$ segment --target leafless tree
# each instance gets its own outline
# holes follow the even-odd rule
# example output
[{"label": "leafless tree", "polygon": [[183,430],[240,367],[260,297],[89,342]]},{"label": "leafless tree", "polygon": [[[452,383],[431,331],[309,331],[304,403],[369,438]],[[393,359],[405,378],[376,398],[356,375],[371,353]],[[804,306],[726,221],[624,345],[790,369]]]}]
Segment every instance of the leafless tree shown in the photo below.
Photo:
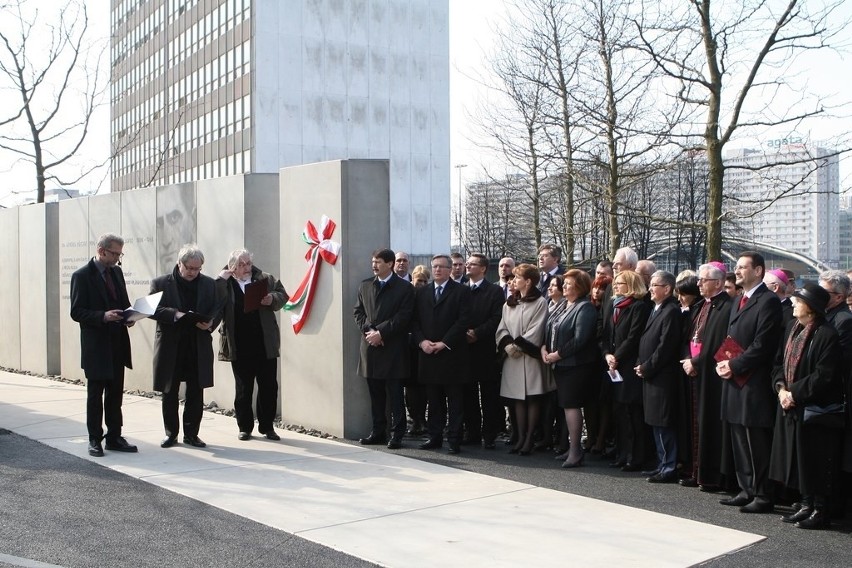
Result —
[{"label": "leafless tree", "polygon": [[658,68],[678,85],[678,98],[692,108],[694,122],[684,121],[683,135],[690,138],[703,121],[703,143],[698,147],[705,151],[708,164],[707,233],[707,253],[709,258],[721,258],[721,242],[723,214],[725,166],[723,154],[726,145],[738,136],[782,129],[794,130],[807,120],[832,111],[831,105],[820,97],[811,96],[794,81],[800,78],[790,71],[798,56],[809,50],[829,49],[833,42],[840,43],[848,23],[835,16],[843,1],[809,2],[786,0],[782,3],[763,0],[707,0],[671,1],[643,0],[641,9],[633,20],[640,35],[642,48],[654,61]]},{"label": "leafless tree", "polygon": [[85,4],[78,1],[70,1],[54,11],[52,5],[16,0],[0,7],[0,91],[16,94],[17,102],[0,115],[0,150],[33,165],[38,202],[43,202],[48,182],[63,186],[73,185],[104,163],[81,168],[73,159],[87,138],[93,113],[101,102],[106,90],[107,80],[99,71],[106,47],[88,38],[89,22]]}]

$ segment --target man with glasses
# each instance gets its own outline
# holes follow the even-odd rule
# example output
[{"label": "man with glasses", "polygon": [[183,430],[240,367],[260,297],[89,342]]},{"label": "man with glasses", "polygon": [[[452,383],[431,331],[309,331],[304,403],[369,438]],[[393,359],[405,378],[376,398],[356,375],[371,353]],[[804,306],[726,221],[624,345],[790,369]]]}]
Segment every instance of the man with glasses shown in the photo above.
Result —
[{"label": "man with glasses", "polygon": [[411,276],[409,272],[410,263],[409,254],[398,250],[395,255],[394,267],[393,272],[400,278],[410,283],[411,281]]},{"label": "man with glasses", "polygon": [[[132,368],[130,342],[127,328],[134,324],[125,322],[123,310],[130,305],[122,270],[118,265],[123,255],[123,238],[110,233],[99,236],[95,255],[87,264],[72,274],[70,295],[72,319],[81,325],[81,365],[87,380],[87,406],[88,454],[94,457],[103,457],[102,439],[109,451],[136,452],[137,447],[128,443],[121,434],[123,419],[121,410],[124,381],[124,368]],[[104,436],[103,422],[107,428]]]},{"label": "man with glasses", "polygon": [[684,468],[690,476],[680,480],[681,485],[688,487],[700,486],[708,491],[721,485],[722,428],[719,419],[722,381],[715,371],[716,362],[714,356],[727,335],[730,312],[731,297],[724,291],[725,272],[714,264],[708,263],[699,267],[699,290],[702,298],[696,306],[688,331],[688,342],[680,362],[685,373],[693,381],[691,391],[691,405],[693,416],[689,429],[691,442],[691,463]]},{"label": "man with glasses", "polygon": [[451,261],[448,255],[434,255],[431,264],[433,284],[417,288],[412,333],[415,343],[418,347],[418,380],[426,385],[429,410],[427,424],[429,439],[419,446],[422,450],[442,447],[444,427],[448,417],[447,437],[450,454],[459,453],[463,426],[463,383],[469,379],[467,333],[469,327],[470,288],[457,283],[450,278]]}]

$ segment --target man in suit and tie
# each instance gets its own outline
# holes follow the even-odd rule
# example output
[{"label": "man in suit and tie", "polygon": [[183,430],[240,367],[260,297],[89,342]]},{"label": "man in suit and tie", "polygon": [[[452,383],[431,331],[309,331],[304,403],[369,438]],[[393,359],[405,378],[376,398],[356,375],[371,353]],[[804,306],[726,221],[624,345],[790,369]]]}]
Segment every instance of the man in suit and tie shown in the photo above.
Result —
[{"label": "man in suit and tie", "polygon": [[451,271],[450,278],[457,283],[462,284],[466,284],[467,280],[465,268],[465,258],[459,252],[454,252],[450,254],[451,264]]},{"label": "man in suit and tie", "polygon": [[422,450],[442,447],[444,426],[448,416],[447,435],[450,453],[459,453],[463,426],[463,383],[469,379],[467,333],[469,326],[470,288],[450,280],[451,261],[448,255],[434,255],[431,264],[433,279],[432,285],[420,287],[416,293],[412,334],[418,349],[418,379],[426,385],[429,413],[427,423],[429,439],[419,446]]},{"label": "man in suit and tie", "polygon": [[[122,435],[123,418],[121,409],[124,383],[124,368],[132,368],[129,334],[127,330],[133,323],[126,323],[122,311],[130,305],[122,270],[118,265],[123,255],[123,238],[114,234],[104,234],[99,237],[96,247],[96,255],[85,265],[72,274],[70,286],[71,318],[81,325],[81,365],[87,380],[87,406],[88,454],[98,458],[104,456],[102,439],[107,447],[110,451],[137,452],[137,447],[128,443]],[[104,421],[107,428],[105,436],[103,427]]]},{"label": "man in suit and tie", "polygon": [[485,277],[489,263],[485,255],[475,252],[467,260],[466,267],[471,299],[469,328],[466,333],[469,352],[471,380],[465,384],[464,395],[464,420],[467,434],[465,440],[466,444],[477,444],[481,441],[485,449],[494,449],[496,435],[505,428],[505,416],[500,395],[500,383],[496,352],[495,334],[501,319],[504,296],[500,287],[489,282]]},{"label": "man in suit and tie", "polygon": [[541,275],[538,286],[540,292],[545,296],[551,280],[554,276],[564,274],[564,269],[560,264],[562,252],[561,247],[548,243],[541,245],[538,250],[538,265]]},{"label": "man in suit and tie", "polygon": [[[406,429],[406,415],[402,380],[409,377],[410,372],[408,336],[414,307],[414,287],[394,273],[395,255],[389,248],[373,251],[371,265],[374,276],[361,282],[354,311],[354,320],[362,334],[357,374],[366,379],[371,400],[372,428],[370,435],[359,440],[364,445],[387,444],[388,449],[400,449]],[[391,426],[391,438],[387,441],[387,422],[386,413],[388,401],[390,402]]]},{"label": "man in suit and tie", "polygon": [[781,333],[781,307],[779,298],[762,283],[766,271],[764,258],[757,252],[747,251],[740,255],[735,268],[736,284],[743,287],[743,297],[732,302],[728,334],[743,350],[741,354],[719,361],[716,366],[717,373],[723,379],[721,405],[721,417],[730,427],[735,472],[741,491],[737,496],[720,501],[724,505],[739,506],[741,512],[750,513],[770,512],[772,508],[767,481],[770,454],[777,401],[771,382],[771,372]]},{"label": "man in suit and tie", "polygon": [[513,258],[509,257],[504,257],[499,260],[498,266],[499,282],[497,283],[503,292],[504,299],[507,299],[511,294],[510,282],[515,278],[513,273],[515,266],[515,262]]},{"label": "man in suit and tie", "polygon": [[411,275],[409,272],[410,262],[409,255],[402,251],[398,251],[395,256],[394,273],[399,277],[407,282],[411,283]]},{"label": "man in suit and tie", "polygon": [[162,393],[162,412],[165,434],[160,447],[167,448],[176,445],[180,424],[178,413],[180,382],[186,383],[183,417],[184,443],[199,448],[207,446],[198,436],[203,410],[203,389],[213,386],[213,361],[212,332],[221,320],[225,297],[217,293],[215,281],[211,277],[201,274],[204,258],[203,252],[194,244],[186,244],[180,249],[176,265],[171,273],[156,278],[151,282],[150,293],[164,292],[153,317],[157,322],[153,360],[154,390]]}]

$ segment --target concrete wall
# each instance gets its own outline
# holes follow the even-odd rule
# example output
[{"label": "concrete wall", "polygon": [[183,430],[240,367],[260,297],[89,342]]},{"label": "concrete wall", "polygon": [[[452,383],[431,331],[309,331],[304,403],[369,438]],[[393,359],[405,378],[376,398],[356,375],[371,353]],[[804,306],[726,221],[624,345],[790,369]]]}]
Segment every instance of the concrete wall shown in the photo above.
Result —
[{"label": "concrete wall", "polygon": [[[70,318],[70,276],[93,256],[98,236],[109,231],[125,238],[122,266],[131,301],[148,294],[151,278],[172,270],[181,244],[196,241],[206,255],[203,273],[215,278],[235,248],[251,249],[256,266],[279,277],[290,294],[296,289],[308,268],[304,258],[307,247],[299,237],[308,219],[318,224],[323,213],[339,224],[333,239],[344,244],[337,266],[322,266],[311,317],[299,337],[293,333],[288,312],[279,313],[282,334],[281,409],[285,420],[349,437],[360,437],[370,429],[368,397],[365,382],[355,375],[359,337],[351,316],[358,282],[370,275],[370,251],[389,242],[388,163],[385,159],[323,163],[284,169],[278,174],[245,175],[163,187],[136,190],[0,210],[0,264],[17,268],[0,300],[0,316],[8,331],[0,344],[0,366],[81,379],[79,325]],[[126,373],[126,389],[151,391],[154,320],[142,320],[130,329],[134,368]],[[215,401],[220,407],[232,408],[234,389],[230,364],[216,362],[214,387],[205,391],[205,402]],[[219,332],[214,332],[214,348],[218,349]]]},{"label": "concrete wall", "polygon": [[[282,414],[297,423],[314,424],[322,430],[353,439],[369,434],[371,424],[366,383],[356,373],[359,333],[352,317],[358,283],[372,275],[370,265],[372,251],[388,244],[390,236],[388,163],[385,159],[329,162],[282,169],[280,173],[281,201],[281,266],[293,266],[297,284],[308,270],[304,258],[308,247],[299,238],[307,220],[311,220],[319,231],[322,214],[327,216],[339,225],[331,239],[342,244],[341,255],[336,265],[322,264],[310,317],[299,335],[295,335],[285,316],[282,338],[282,383],[284,394]],[[305,404],[305,401],[320,401],[320,404]]]}]

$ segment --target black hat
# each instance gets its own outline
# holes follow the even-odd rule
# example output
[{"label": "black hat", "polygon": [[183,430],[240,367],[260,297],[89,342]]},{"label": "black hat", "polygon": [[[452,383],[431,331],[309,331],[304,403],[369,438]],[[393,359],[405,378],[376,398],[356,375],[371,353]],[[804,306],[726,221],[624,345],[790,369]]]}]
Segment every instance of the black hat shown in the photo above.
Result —
[{"label": "black hat", "polygon": [[820,316],[825,316],[827,306],[830,300],[830,296],[828,292],[819,285],[812,283],[805,283],[801,289],[795,291],[793,295],[805,302],[814,313]]}]

